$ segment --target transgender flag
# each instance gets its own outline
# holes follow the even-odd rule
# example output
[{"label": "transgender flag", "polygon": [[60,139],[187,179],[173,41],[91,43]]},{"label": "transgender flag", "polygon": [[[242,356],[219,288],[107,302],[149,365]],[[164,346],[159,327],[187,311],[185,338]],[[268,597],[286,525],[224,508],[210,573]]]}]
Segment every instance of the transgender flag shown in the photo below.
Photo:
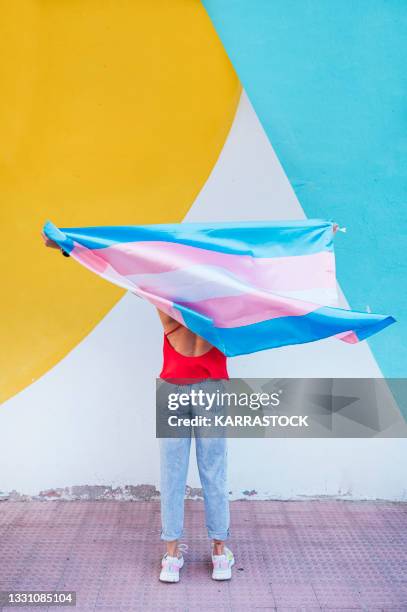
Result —
[{"label": "transgender flag", "polygon": [[347,342],[355,343],[381,330],[395,321],[392,316],[355,311],[333,307],[337,300],[333,236],[338,226],[330,221],[305,219],[297,221],[222,223],[198,223],[72,228],[58,228],[48,221],[44,226],[44,233],[80,263],[100,276],[142,297],[217,347],[229,357],[282,346],[310,342],[333,336]]}]

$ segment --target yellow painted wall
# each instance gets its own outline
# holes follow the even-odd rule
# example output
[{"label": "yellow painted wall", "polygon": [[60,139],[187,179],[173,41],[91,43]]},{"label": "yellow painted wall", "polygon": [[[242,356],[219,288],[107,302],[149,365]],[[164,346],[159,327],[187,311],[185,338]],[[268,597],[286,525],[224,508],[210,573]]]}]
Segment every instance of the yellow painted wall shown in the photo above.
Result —
[{"label": "yellow painted wall", "polygon": [[115,225],[181,221],[213,168],[231,125],[240,93],[239,81],[199,0],[104,0],[1,0],[0,45],[0,123],[1,265],[2,269],[0,399],[8,398],[38,378],[80,342],[124,293],[41,243],[40,231],[45,220],[51,219],[60,226]]}]

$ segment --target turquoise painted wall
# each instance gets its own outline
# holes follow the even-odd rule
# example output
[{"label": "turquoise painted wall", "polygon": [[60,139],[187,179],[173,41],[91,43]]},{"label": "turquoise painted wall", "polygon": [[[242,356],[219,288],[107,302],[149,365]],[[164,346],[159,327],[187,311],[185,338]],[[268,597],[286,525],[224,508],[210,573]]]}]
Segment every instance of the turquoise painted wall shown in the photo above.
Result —
[{"label": "turquoise painted wall", "polygon": [[406,261],[407,237],[407,2],[403,0],[268,0],[202,0],[210,16],[307,216],[331,218],[348,228],[347,235],[339,234],[336,241],[338,278],[352,308],[365,311],[367,304],[374,312],[392,314],[398,322],[368,341],[385,376],[407,376],[407,268]]}]

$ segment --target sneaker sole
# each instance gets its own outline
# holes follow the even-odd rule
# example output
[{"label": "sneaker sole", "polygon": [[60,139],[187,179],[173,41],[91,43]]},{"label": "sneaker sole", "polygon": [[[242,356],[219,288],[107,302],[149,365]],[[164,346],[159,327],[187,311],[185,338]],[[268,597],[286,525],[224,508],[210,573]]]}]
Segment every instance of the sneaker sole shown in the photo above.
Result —
[{"label": "sneaker sole", "polygon": [[172,583],[178,583],[179,581],[179,574],[177,575],[165,573],[161,573],[159,579],[161,582]]}]

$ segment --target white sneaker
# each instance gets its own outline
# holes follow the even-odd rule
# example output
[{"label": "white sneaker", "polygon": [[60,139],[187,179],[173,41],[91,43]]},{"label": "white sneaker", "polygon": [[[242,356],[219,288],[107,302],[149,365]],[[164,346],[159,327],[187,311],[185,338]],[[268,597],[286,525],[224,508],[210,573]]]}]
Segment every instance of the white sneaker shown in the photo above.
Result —
[{"label": "white sneaker", "polygon": [[162,566],[161,572],[159,577],[160,581],[174,583],[179,582],[179,570],[183,567],[184,563],[184,559],[182,555],[179,557],[171,557],[166,553],[163,557],[161,562]]},{"label": "white sneaker", "polygon": [[232,575],[232,569],[231,569],[235,562],[233,554],[231,550],[224,545],[224,554],[220,555],[212,555],[213,570],[212,575],[213,580],[226,580],[231,579]]},{"label": "white sneaker", "polygon": [[178,544],[178,549],[182,555],[175,557],[169,556],[168,553],[164,555],[161,562],[162,568],[160,573],[159,580],[165,582],[174,583],[179,582],[179,570],[183,567],[184,563],[184,559],[182,553],[188,551],[188,545],[184,543]]}]

